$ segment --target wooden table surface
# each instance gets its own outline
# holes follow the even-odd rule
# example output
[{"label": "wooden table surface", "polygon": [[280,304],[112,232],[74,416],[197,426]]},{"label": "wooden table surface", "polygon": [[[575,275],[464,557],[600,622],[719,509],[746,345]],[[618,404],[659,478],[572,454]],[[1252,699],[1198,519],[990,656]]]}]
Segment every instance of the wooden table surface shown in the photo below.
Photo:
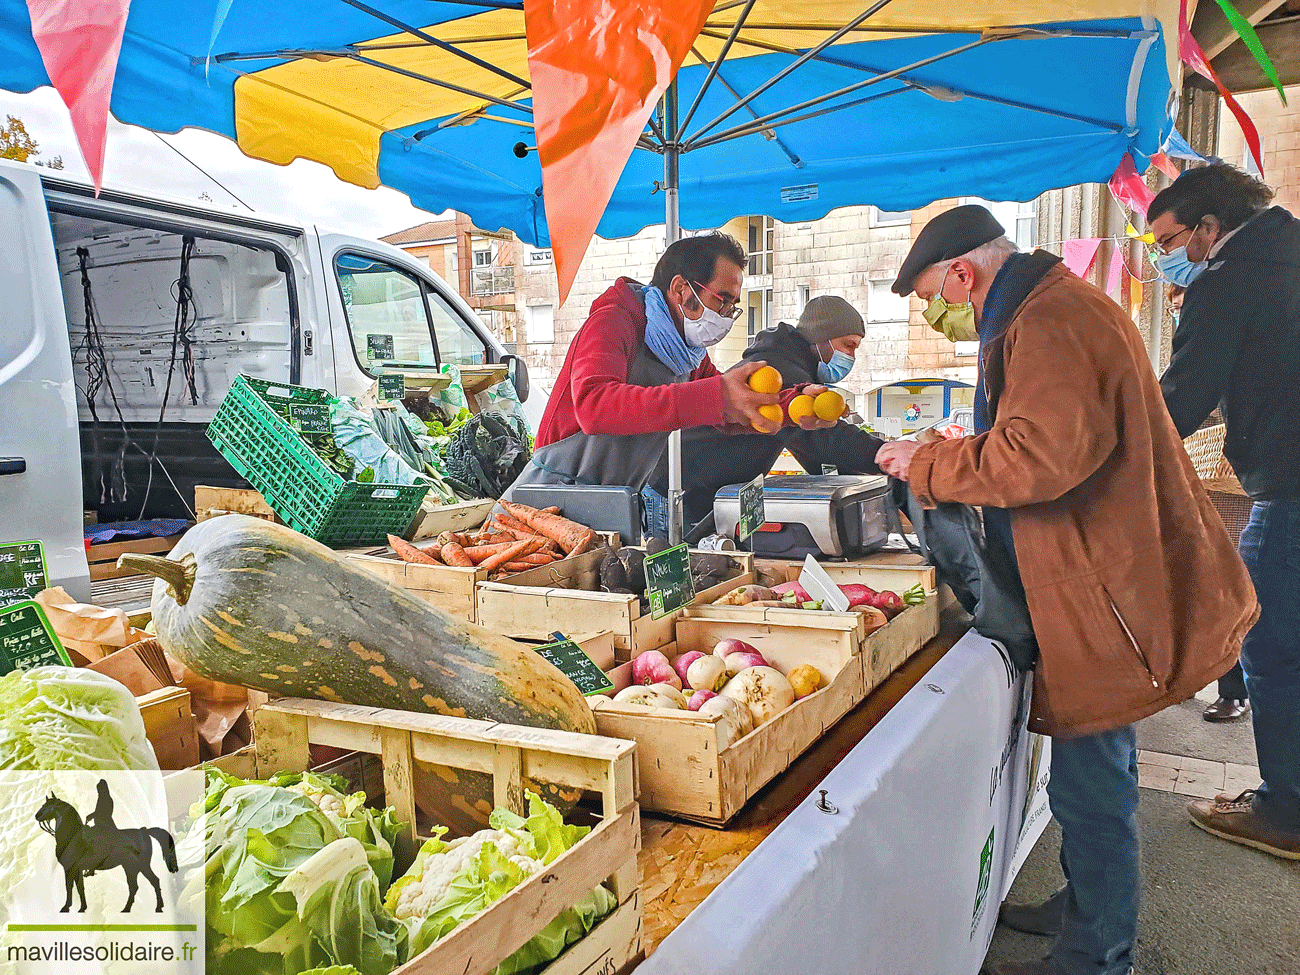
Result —
[{"label": "wooden table surface", "polygon": [[943,617],[940,633],[785,771],[757,794],[725,831],[658,817],[642,812],[642,848],[639,859],[642,875],[641,895],[644,912],[644,943],[646,956],[739,865],[741,861],[799,805],[833,769],[966,632],[968,617],[950,612]]}]

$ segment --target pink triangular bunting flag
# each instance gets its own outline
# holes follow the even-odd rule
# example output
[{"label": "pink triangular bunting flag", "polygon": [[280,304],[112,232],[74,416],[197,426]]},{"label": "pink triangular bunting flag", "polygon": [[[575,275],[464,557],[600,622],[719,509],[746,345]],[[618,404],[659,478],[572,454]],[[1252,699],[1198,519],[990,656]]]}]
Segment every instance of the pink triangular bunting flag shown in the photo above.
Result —
[{"label": "pink triangular bunting flag", "polygon": [[1080,278],[1086,277],[1094,262],[1096,255],[1101,243],[1101,238],[1087,238],[1064,241],[1062,245],[1063,257],[1063,262],[1070,271]]},{"label": "pink triangular bunting flag", "polygon": [[126,22],[130,0],[27,0],[33,35],[51,82],[67,105],[78,142],[98,194],[102,181],[111,93]]},{"label": "pink triangular bunting flag", "polygon": [[1117,285],[1120,281],[1121,273],[1124,268],[1123,244],[1116,243],[1113,250],[1107,277],[1106,293],[1113,296]]}]

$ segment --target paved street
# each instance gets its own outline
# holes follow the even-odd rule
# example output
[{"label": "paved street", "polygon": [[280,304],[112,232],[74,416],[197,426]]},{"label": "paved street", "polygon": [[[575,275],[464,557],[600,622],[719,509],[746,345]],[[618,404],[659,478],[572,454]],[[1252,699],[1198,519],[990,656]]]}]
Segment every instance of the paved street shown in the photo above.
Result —
[{"label": "paved street", "polygon": [[[1189,797],[1216,794],[1221,787],[1232,793],[1258,784],[1253,741],[1248,721],[1213,726],[1199,717],[1205,701],[1193,701],[1167,710],[1138,725],[1142,786],[1139,813],[1142,828],[1143,904],[1136,964],[1136,975],[1297,975],[1300,971],[1300,865],[1214,838],[1191,825],[1183,809]],[[1060,831],[1053,822],[1030,856],[1011,892],[1012,902],[1037,902],[1059,888],[1063,881],[1058,862]],[[1022,935],[999,927],[988,956],[989,963],[1040,957],[1050,948],[1050,940]],[[1201,694],[1203,700],[1214,700],[1208,691]]]}]

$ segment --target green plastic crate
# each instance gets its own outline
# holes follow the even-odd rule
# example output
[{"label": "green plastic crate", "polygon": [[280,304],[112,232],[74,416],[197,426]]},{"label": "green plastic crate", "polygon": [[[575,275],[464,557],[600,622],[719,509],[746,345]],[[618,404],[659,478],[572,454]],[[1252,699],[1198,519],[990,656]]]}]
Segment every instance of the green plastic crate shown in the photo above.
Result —
[{"label": "green plastic crate", "polygon": [[266,404],[268,400],[292,404],[329,404],[332,398],[327,391],[238,375],[207,430],[207,436],[221,454],[259,492],[287,526],[335,548],[383,543],[387,534],[405,534],[429,489],[427,485],[400,485],[347,481],[329,467],[295,429]]}]

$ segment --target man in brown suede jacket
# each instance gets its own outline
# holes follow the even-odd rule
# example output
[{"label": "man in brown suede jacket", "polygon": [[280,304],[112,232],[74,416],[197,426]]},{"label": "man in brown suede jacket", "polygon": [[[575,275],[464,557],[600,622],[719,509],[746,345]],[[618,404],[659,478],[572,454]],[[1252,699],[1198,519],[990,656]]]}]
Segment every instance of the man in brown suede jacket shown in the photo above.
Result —
[{"label": "man in brown suede jacket", "polygon": [[[1051,955],[1042,961],[999,967],[997,975],[1124,975],[1131,971],[1139,898],[1135,721],[1191,696],[1230,668],[1258,611],[1250,579],[1194,471],[1167,410],[1142,339],[1124,312],[1099,289],[1073,276],[1049,253],[1019,254],[987,209],[966,205],[939,215],[920,233],[893,287],[927,301],[926,319],[952,341],[980,341],[980,379],[976,402],[976,436],[924,445],[900,441],[882,446],[876,460],[883,471],[906,480],[921,503],[956,502],[983,506],[989,554],[1019,574],[1040,652],[1035,674],[1030,729],[1054,737],[1049,800],[1063,833],[1061,858],[1068,885],[1045,905],[1023,911],[1020,927],[1060,933]],[[1017,921],[1015,911],[1004,909],[1004,920]]]}]

